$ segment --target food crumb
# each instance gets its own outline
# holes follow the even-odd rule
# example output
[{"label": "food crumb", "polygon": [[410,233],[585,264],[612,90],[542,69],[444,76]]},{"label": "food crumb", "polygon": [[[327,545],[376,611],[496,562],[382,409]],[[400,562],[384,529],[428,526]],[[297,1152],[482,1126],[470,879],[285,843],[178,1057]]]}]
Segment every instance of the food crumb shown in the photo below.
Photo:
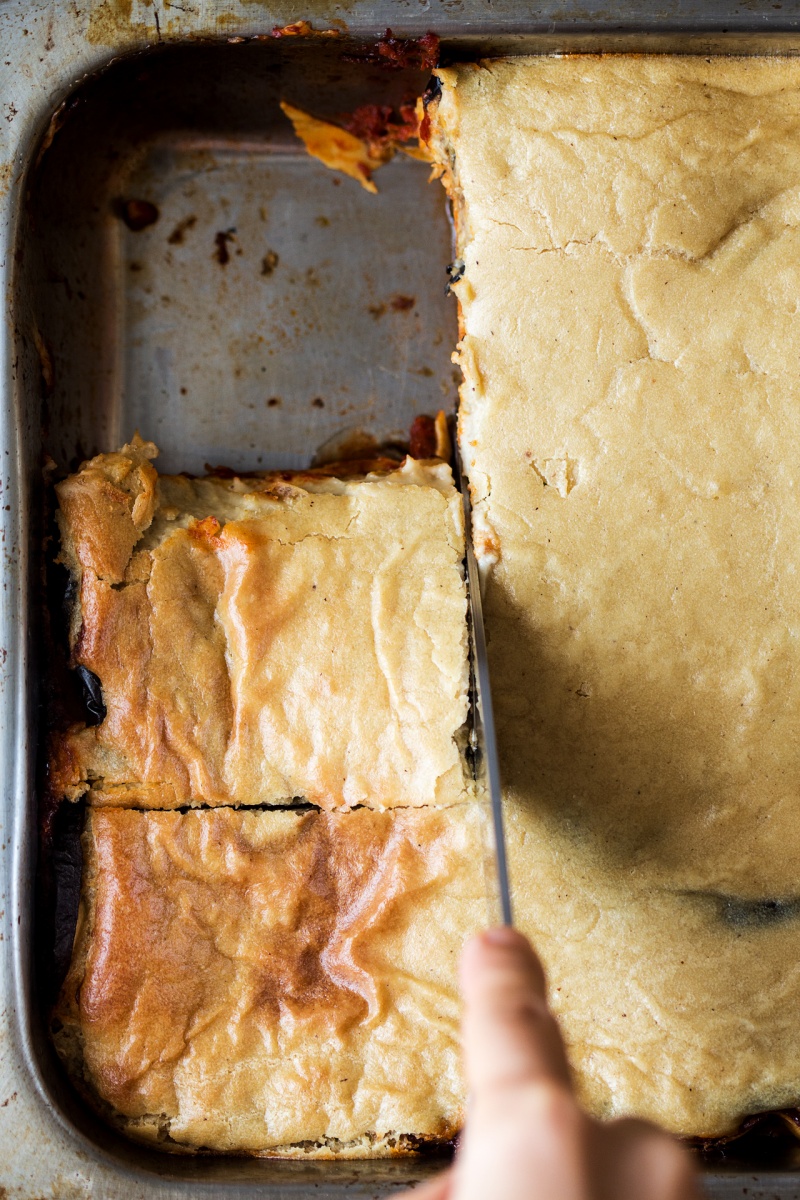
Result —
[{"label": "food crumb", "polygon": [[227,244],[235,239],[235,229],[232,228],[225,231],[218,231],[214,237],[215,247],[214,257],[221,266],[225,266],[230,260],[230,255]]},{"label": "food crumb", "polygon": [[262,259],[261,266],[261,275],[267,277],[273,273],[279,261],[279,255],[273,250],[269,250]]},{"label": "food crumb", "polygon": [[120,202],[118,214],[131,231],[139,232],[158,221],[160,215],[158,207],[150,201],[139,199],[132,199]]}]

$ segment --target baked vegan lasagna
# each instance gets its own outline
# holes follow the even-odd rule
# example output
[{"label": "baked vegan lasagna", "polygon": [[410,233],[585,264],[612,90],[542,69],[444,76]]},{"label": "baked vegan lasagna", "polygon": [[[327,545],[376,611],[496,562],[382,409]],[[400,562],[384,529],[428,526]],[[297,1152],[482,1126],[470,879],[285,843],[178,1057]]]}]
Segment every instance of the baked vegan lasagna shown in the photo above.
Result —
[{"label": "baked vegan lasagna", "polygon": [[217,808],[176,812],[91,808],[84,836],[84,884],[73,960],[55,1015],[56,1044],[73,1078],[109,1119],[133,1137],[161,1145],[291,1157],[365,1157],[395,1155],[453,1137],[463,1120],[456,965],[464,937],[484,920],[483,881],[474,864],[480,845],[476,806],[339,812]]},{"label": "baked vegan lasagna", "polygon": [[486,919],[480,826],[463,752],[469,684],[461,502],[444,461],[411,459],[240,477],[222,471],[202,479],[156,474],[154,446],[138,438],[118,452],[96,456],[57,486],[62,559],[72,578],[71,658],[92,694],[88,719],[56,734],[51,745],[50,788],[55,801],[86,800],[80,915],[70,968],[52,1019],[55,1043],[76,1085],[101,1113],[131,1136],[170,1148],[308,1157],[397,1155],[452,1138],[463,1120],[456,967],[463,940]]},{"label": "baked vegan lasagna", "polygon": [[429,105],[423,127],[454,205],[458,260],[452,273],[462,319],[460,441],[474,499],[476,542],[487,582],[486,618],[503,761],[516,915],[544,957],[583,1100],[598,1116],[641,1115],[688,1136],[730,1134],[746,1114],[797,1105],[800,1098],[800,755],[800,509],[800,66],[794,59],[575,55],[468,63],[438,71],[442,94]]},{"label": "baked vegan lasagna", "polygon": [[461,502],[446,463],[410,459],[362,477],[338,478],[325,471],[199,478],[157,475],[154,444],[136,441],[115,454],[99,455],[57,486],[63,557],[76,585],[71,637],[74,664],[100,683],[105,716],[98,724],[73,727],[56,745],[53,786],[71,799],[87,792],[91,803],[166,808],[189,806],[286,804],[298,799],[327,809],[458,804],[469,795],[462,745],[468,707],[468,666]]}]

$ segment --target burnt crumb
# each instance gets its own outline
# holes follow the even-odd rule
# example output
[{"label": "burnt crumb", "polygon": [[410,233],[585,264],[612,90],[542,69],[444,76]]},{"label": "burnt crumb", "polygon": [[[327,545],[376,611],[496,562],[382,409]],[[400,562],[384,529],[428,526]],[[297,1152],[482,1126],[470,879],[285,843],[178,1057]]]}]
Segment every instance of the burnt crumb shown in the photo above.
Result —
[{"label": "burnt crumb", "polygon": [[114,206],[116,215],[120,217],[131,231],[139,232],[158,221],[160,215],[158,207],[150,201],[139,199],[130,199],[117,201]]},{"label": "burnt crumb", "polygon": [[330,221],[325,215],[320,215],[315,218],[315,222],[319,227],[325,228],[330,226]]},{"label": "burnt crumb", "polygon": [[462,279],[465,273],[465,262],[461,259],[456,259],[446,266],[446,272],[448,276],[448,282],[445,287],[445,295],[449,295],[451,290],[452,285]]},{"label": "burnt crumb", "polygon": [[375,305],[370,305],[368,308],[369,313],[377,320],[385,314],[386,310],[386,305],[382,303]]},{"label": "burnt crumb", "polygon": [[183,387],[180,387],[180,394],[185,396],[187,393],[187,389],[185,386],[181,386]]},{"label": "burnt crumb", "polygon": [[442,87],[441,80],[436,76],[432,76],[429,81],[422,95],[422,102],[425,109],[430,104],[440,98],[442,93]]},{"label": "burnt crumb", "polygon": [[269,250],[262,259],[261,266],[261,276],[268,277],[273,273],[279,262],[279,255],[273,250]]},{"label": "burnt crumb", "polygon": [[192,214],[182,219],[175,227],[167,239],[168,243],[173,245],[182,244],[185,238],[185,234],[197,224],[197,217]]},{"label": "burnt crumb", "polygon": [[133,272],[139,272],[143,270],[143,267],[141,263],[137,261],[131,261],[129,264],[129,270]]},{"label": "burnt crumb", "polygon": [[80,681],[83,696],[83,700],[87,715],[86,725],[91,726],[99,724],[105,719],[107,713],[100,680],[92,671],[79,664],[76,668],[76,673]]},{"label": "burnt crumb", "polygon": [[413,309],[415,305],[415,298],[398,294],[390,302],[391,309],[396,312],[407,312]]},{"label": "burnt crumb", "polygon": [[324,408],[324,401],[321,397],[316,397],[312,402],[312,406],[318,408]]},{"label": "burnt crumb", "polygon": [[228,244],[235,240],[235,229],[233,228],[224,231],[218,231],[215,236],[214,240],[216,249],[213,256],[221,266],[225,266],[230,260],[230,254],[228,248]]},{"label": "burnt crumb", "polygon": [[268,398],[267,403],[267,407],[276,407],[282,404],[281,398],[274,396]]}]

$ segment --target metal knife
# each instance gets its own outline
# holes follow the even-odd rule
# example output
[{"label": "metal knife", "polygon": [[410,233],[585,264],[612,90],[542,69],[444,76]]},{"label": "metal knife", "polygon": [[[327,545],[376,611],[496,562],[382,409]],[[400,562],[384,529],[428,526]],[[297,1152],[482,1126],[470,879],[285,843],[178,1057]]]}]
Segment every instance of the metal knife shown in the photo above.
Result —
[{"label": "metal knife", "polygon": [[464,515],[466,578],[470,617],[470,656],[472,704],[472,727],[470,733],[470,745],[474,777],[487,795],[491,813],[487,850],[495,865],[500,917],[504,925],[513,925],[502,804],[502,790],[492,700],[479,574],[472,540],[472,516],[468,482],[463,475],[457,437],[453,429],[454,471],[456,485],[461,494]]}]

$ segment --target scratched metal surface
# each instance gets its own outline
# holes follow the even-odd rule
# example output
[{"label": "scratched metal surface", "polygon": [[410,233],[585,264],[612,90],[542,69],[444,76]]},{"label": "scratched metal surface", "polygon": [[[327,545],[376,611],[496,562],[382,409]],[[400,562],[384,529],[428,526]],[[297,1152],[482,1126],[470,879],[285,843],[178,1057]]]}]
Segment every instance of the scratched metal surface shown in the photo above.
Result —
[{"label": "scratched metal surface", "polygon": [[[279,92],[322,111],[346,110],[378,89],[389,99],[410,81],[337,66],[335,52],[239,41],[297,19],[370,38],[390,26],[401,35],[438,31],[449,53],[574,49],[797,51],[800,46],[800,2],[728,4],[718,0],[592,4],[473,0],[353,0],[349,3],[285,0],[0,0],[0,263],[6,318],[0,329],[0,1147],[0,1200],[58,1200],[214,1197],[385,1196],[427,1176],[436,1163],[305,1164],[164,1157],[129,1146],[84,1112],[57,1071],[41,1028],[32,964],[39,641],[35,605],[43,454],[65,463],[95,449],[110,447],[137,427],[163,444],[165,468],[201,469],[206,461],[255,465],[304,462],[308,446],[349,425],[362,425],[382,437],[406,426],[413,413],[453,399],[454,310],[441,294],[450,238],[438,189],[426,186],[421,165],[401,158],[377,174],[377,199],[297,153],[275,106]],[[800,1158],[771,1165],[734,1161],[704,1177],[709,1197],[800,1197]],[[122,55],[161,45],[164,58],[114,63],[104,80],[89,83],[34,169],[52,114],[86,77]],[[114,216],[114,201],[127,195],[155,203],[159,220],[139,233]]]},{"label": "scratched metal surface", "polygon": [[[411,416],[452,402],[454,391],[452,352],[454,316],[443,295],[444,265],[448,260],[450,238],[437,189],[425,186],[426,166],[400,155],[380,173],[378,197],[327,171],[286,139],[283,143],[207,147],[180,143],[158,148],[129,188],[154,197],[161,214],[159,223],[137,234],[118,222],[124,301],[122,314],[120,404],[114,416],[113,443],[139,428],[163,446],[162,468],[201,473],[206,462],[234,463],[246,469],[307,465],[310,449],[350,425],[370,430],[380,439],[403,436]],[[424,272],[439,264],[438,286],[426,287]],[[219,234],[231,231],[220,261]],[[180,247],[169,242],[189,222]]]}]

